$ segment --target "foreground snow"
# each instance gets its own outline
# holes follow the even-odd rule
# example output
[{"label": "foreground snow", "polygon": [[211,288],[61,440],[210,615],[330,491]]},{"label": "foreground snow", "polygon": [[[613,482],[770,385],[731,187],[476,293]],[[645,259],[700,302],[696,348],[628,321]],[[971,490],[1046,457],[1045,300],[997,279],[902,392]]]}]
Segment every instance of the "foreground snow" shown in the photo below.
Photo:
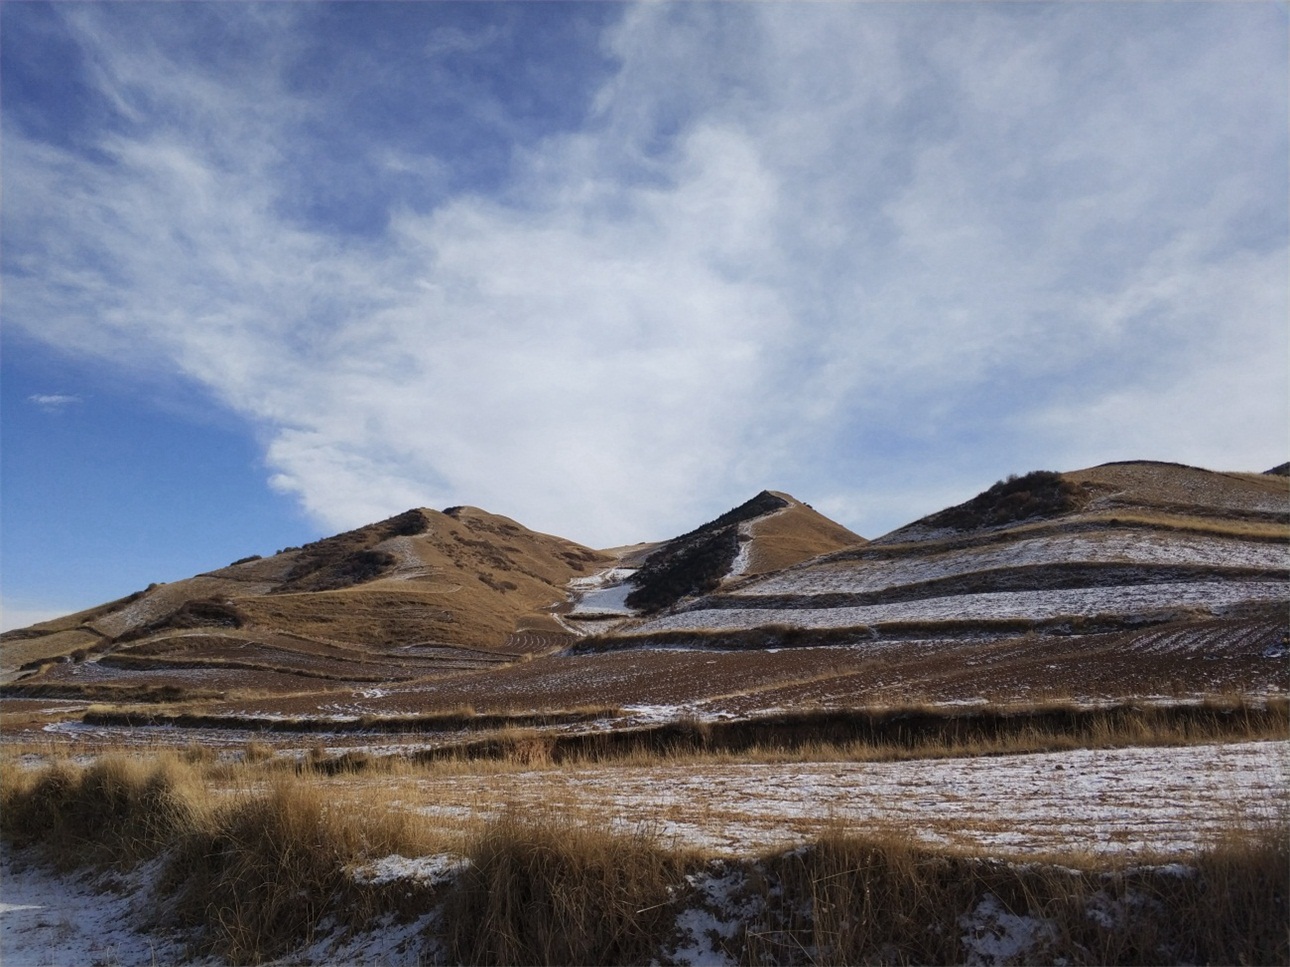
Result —
[{"label": "foreground snow", "polygon": [[[221,967],[221,958],[194,956],[192,938],[170,932],[149,929],[149,887],[158,864],[147,864],[125,874],[59,873],[0,848],[0,962],[6,967],[148,967],[170,964],[190,964],[196,967]],[[315,941],[276,962],[281,967],[310,964],[379,964],[385,967],[415,967],[424,961],[427,931],[439,915],[437,911],[407,921],[388,916],[366,931],[351,934],[324,923]],[[460,870],[462,861],[458,857],[439,856],[418,858],[388,857],[354,873],[360,882],[387,883],[395,881],[445,883]]]},{"label": "foreground snow", "polygon": [[13,857],[8,849],[0,850],[0,962],[7,967],[47,967],[109,965],[116,967],[150,967],[157,964],[211,962],[192,959],[185,938],[148,933],[141,928],[147,915],[143,900],[152,867],[143,866],[125,875],[111,873],[98,876],[82,873],[60,876],[43,867],[31,865]]},{"label": "foreground snow", "polygon": [[[1151,749],[1138,748],[882,763],[687,764],[657,767],[602,767],[495,774],[346,780],[329,786],[339,800],[352,793],[358,803],[371,802],[370,783],[379,783],[393,805],[429,814],[448,826],[510,811],[537,814],[547,808],[630,831],[651,830],[669,843],[702,845],[733,857],[791,848],[829,830],[872,832],[890,828],[936,844],[1016,857],[1085,853],[1175,855],[1182,860],[1236,826],[1256,826],[1290,810],[1290,740]],[[60,875],[25,862],[0,849],[0,964],[15,965],[118,965],[128,967],[173,963],[219,964],[193,958],[185,936],[147,932],[148,888],[156,874],[156,864],[125,873]],[[314,942],[278,962],[280,966],[320,963],[414,965],[443,955],[425,944],[441,913],[436,909],[411,918],[387,917],[368,930],[351,934],[324,922]],[[694,906],[678,913],[676,963],[712,964],[728,962],[720,943],[758,910],[751,909],[743,873],[721,864],[689,880],[697,892]],[[958,920],[967,963],[1002,963],[1043,947],[1052,929],[1046,921],[1008,911],[988,895]],[[467,863],[456,855],[384,857],[352,872],[359,883],[445,886]],[[1111,908],[1091,911],[1089,917],[1123,915]]]}]

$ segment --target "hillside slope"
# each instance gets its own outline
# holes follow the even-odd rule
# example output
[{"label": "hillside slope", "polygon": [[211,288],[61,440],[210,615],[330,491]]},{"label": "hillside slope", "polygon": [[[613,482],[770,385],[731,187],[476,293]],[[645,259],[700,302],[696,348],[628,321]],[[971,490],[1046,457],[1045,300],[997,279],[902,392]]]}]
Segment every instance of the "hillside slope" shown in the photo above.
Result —
[{"label": "hillside slope", "polygon": [[253,557],[186,580],[153,586],[143,592],[76,615],[5,634],[0,640],[3,667],[10,674],[25,666],[27,685],[119,684],[125,671],[135,686],[148,679],[144,672],[206,672],[210,687],[226,688],[231,681],[269,689],[300,688],[300,678],[383,681],[483,663],[560,642],[564,633],[548,612],[565,599],[567,582],[611,561],[608,556],[563,539],[533,532],[511,520],[468,506],[439,511],[420,509],[265,558]]},{"label": "hillside slope", "polygon": [[785,494],[768,491],[673,541],[596,552],[472,508],[420,510],[264,559],[248,560],[3,637],[0,652],[8,669],[29,665],[6,693],[110,702],[224,696],[217,708],[237,716],[407,715],[462,708],[527,713],[594,706],[691,715],[750,715],[770,708],[845,707],[888,701],[978,701],[1070,696],[1093,701],[1160,696],[1285,693],[1289,688],[1290,481],[1282,474],[1221,473],[1170,464],[1136,462],[1009,478],[965,501],[867,543]]},{"label": "hillside slope", "polygon": [[693,530],[662,543],[623,548],[614,567],[573,583],[574,600],[567,616],[576,631],[601,631],[633,615],[656,613],[679,602],[716,590],[727,582],[778,569],[845,548],[863,546],[864,539],[787,494],[765,490],[753,498]]},{"label": "hillside slope", "polygon": [[1121,631],[1178,620],[1224,618],[1287,603],[1287,544],[1290,540],[1290,496],[1284,476],[1215,472],[1172,464],[1125,462],[1068,473],[1039,472],[1002,481],[971,500],[926,517],[859,548],[825,556],[686,602],[658,616],[624,625],[598,645],[619,647],[664,642],[755,646],[820,643],[1001,638],[1025,633],[1066,634]]}]

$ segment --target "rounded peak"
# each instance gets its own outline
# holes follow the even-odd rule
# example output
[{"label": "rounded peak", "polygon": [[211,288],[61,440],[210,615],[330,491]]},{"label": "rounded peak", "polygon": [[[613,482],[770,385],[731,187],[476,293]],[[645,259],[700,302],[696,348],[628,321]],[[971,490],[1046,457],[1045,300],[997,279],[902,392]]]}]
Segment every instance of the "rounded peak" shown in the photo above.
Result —
[{"label": "rounded peak", "polygon": [[457,519],[468,517],[495,516],[479,507],[471,505],[454,505],[443,510],[442,513],[447,516]]},{"label": "rounded peak", "polygon": [[768,489],[761,492],[757,497],[764,498],[768,497],[777,498],[793,506],[804,506],[803,502],[797,499],[790,494],[786,492]]}]

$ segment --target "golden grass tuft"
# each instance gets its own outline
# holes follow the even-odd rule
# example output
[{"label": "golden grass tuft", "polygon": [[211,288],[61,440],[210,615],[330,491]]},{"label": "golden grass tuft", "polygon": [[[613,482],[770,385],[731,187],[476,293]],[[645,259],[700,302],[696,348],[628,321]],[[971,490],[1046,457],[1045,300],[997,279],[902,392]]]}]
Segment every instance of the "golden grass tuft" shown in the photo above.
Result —
[{"label": "golden grass tuft", "polygon": [[1062,856],[1058,862],[1009,863],[920,845],[895,833],[858,836],[840,832],[826,835],[807,848],[761,862],[762,915],[747,924],[729,953],[744,963],[802,962],[801,951],[812,950],[811,963],[972,963],[968,946],[985,934],[1001,935],[1007,927],[972,917],[987,902],[1034,925],[1030,944],[1018,953],[1016,962],[1086,964],[1233,963],[1286,963],[1290,957],[1290,916],[1286,910],[1290,884],[1290,831],[1283,823],[1275,829],[1237,830],[1225,841],[1181,863],[1136,863],[1096,856]]},{"label": "golden grass tuft", "polygon": [[[415,857],[432,845],[417,817],[385,808],[340,810],[329,808],[322,786],[280,775],[262,792],[244,793],[230,800],[203,782],[199,768],[212,769],[211,763],[192,764],[170,754],[150,763],[114,754],[82,769],[60,761],[36,773],[8,770],[0,772],[0,834],[13,846],[32,849],[62,870],[87,865],[125,864],[162,855],[165,864],[155,887],[169,922],[205,928],[208,948],[237,963],[251,963],[282,953],[308,938],[326,912],[337,913],[336,905],[353,886],[346,870],[364,860],[397,852]],[[341,911],[350,918],[363,916],[362,896]]]},{"label": "golden grass tuft", "polygon": [[484,830],[464,851],[471,861],[446,909],[449,951],[454,962],[472,964],[628,964],[649,962],[671,930],[675,913],[669,903],[672,888],[698,863],[696,856],[667,849],[645,833],[619,834],[553,816],[522,819],[508,814]]},{"label": "golden grass tuft", "polygon": [[309,941],[318,925],[352,883],[346,870],[359,860],[398,852],[417,856],[428,845],[411,816],[387,810],[359,813],[328,808],[322,787],[283,779],[274,783],[266,794],[246,797],[219,812],[212,822],[181,837],[169,855],[159,888],[174,896],[173,916],[183,924],[207,927],[210,947],[234,962],[254,962]]},{"label": "golden grass tuft", "polygon": [[81,770],[60,761],[36,774],[6,770],[0,776],[0,820],[5,837],[19,847],[38,844],[59,868],[68,868],[85,863],[133,861],[154,854],[186,830],[202,824],[210,814],[214,804],[194,768],[171,755],[164,755],[150,766],[136,759],[112,754]]}]

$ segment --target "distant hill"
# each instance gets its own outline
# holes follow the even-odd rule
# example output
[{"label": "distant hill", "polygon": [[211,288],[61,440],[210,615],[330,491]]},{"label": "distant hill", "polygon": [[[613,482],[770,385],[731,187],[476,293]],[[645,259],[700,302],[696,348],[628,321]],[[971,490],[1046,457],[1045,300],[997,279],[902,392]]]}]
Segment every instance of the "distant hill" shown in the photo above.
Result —
[{"label": "distant hill", "polygon": [[681,599],[712,591],[729,578],[772,571],[845,547],[861,545],[865,540],[786,494],[765,490],[752,499],[692,531],[664,543],[648,557],[629,580],[634,589],[626,596],[626,605],[644,612],[653,612],[671,606]]},{"label": "distant hill", "polygon": [[915,688],[944,697],[1078,690],[1082,694],[1194,693],[1216,688],[1285,690],[1290,553],[1290,482],[1281,473],[1224,473],[1168,463],[1124,462],[1069,472],[1039,471],[1006,478],[969,499],[868,542],[785,493],[767,491],[671,541],[597,551],[473,507],[416,510],[265,558],[256,557],[0,637],[4,695],[117,702],[223,697],[225,710],[307,709],[326,717],[346,708],[399,713],[457,705],[534,709],[613,703],[647,705],[682,694],[737,710],[850,702]]},{"label": "distant hill", "polygon": [[1276,658],[1290,600],[1290,488],[1283,476],[1218,472],[1173,464],[1131,461],[1066,473],[1043,471],[1007,478],[967,501],[931,515],[862,546],[830,554],[709,592],[654,616],[628,622],[584,645],[590,649],[634,648],[649,645],[732,648],[844,645],[868,651],[903,642],[944,649],[951,643],[1001,641],[1031,635],[1037,645],[1078,636],[1117,635],[1118,652],[1129,657],[1154,627],[1178,628],[1194,657],[1223,655],[1232,647],[1274,676],[1284,671]]},{"label": "distant hill", "polygon": [[0,662],[8,672],[53,661],[71,666],[46,669],[43,679],[85,682],[96,677],[118,680],[103,669],[206,671],[214,683],[240,680],[236,672],[259,673],[262,687],[300,687],[299,678],[376,680],[439,671],[450,652],[450,667],[490,660],[489,652],[507,656],[561,642],[569,636],[549,612],[565,600],[567,582],[611,563],[609,556],[564,539],[534,532],[507,518],[468,506],[439,511],[420,509],[268,557],[250,557],[220,569],[147,590],[91,610],[0,635]]},{"label": "distant hill", "polygon": [[763,491],[757,496],[693,530],[668,541],[618,548],[616,566],[571,584],[570,607],[563,612],[561,621],[581,636],[606,631],[643,614],[651,614],[749,576],[778,569],[834,551],[864,545],[864,539],[783,492]]},{"label": "distant hill", "polygon": [[[251,556],[214,571],[148,589],[116,602],[0,636],[0,670],[30,693],[110,697],[122,688],[200,690],[299,690],[304,678],[315,684],[402,681],[481,668],[567,645],[597,626],[585,619],[601,617],[590,604],[578,609],[592,589],[619,601],[616,618],[710,590],[730,577],[769,570],[864,541],[788,495],[765,493],[676,540],[608,552],[529,530],[514,521],[476,508],[414,509],[388,519],[266,557]],[[620,599],[634,593],[648,603],[623,606]]]}]

